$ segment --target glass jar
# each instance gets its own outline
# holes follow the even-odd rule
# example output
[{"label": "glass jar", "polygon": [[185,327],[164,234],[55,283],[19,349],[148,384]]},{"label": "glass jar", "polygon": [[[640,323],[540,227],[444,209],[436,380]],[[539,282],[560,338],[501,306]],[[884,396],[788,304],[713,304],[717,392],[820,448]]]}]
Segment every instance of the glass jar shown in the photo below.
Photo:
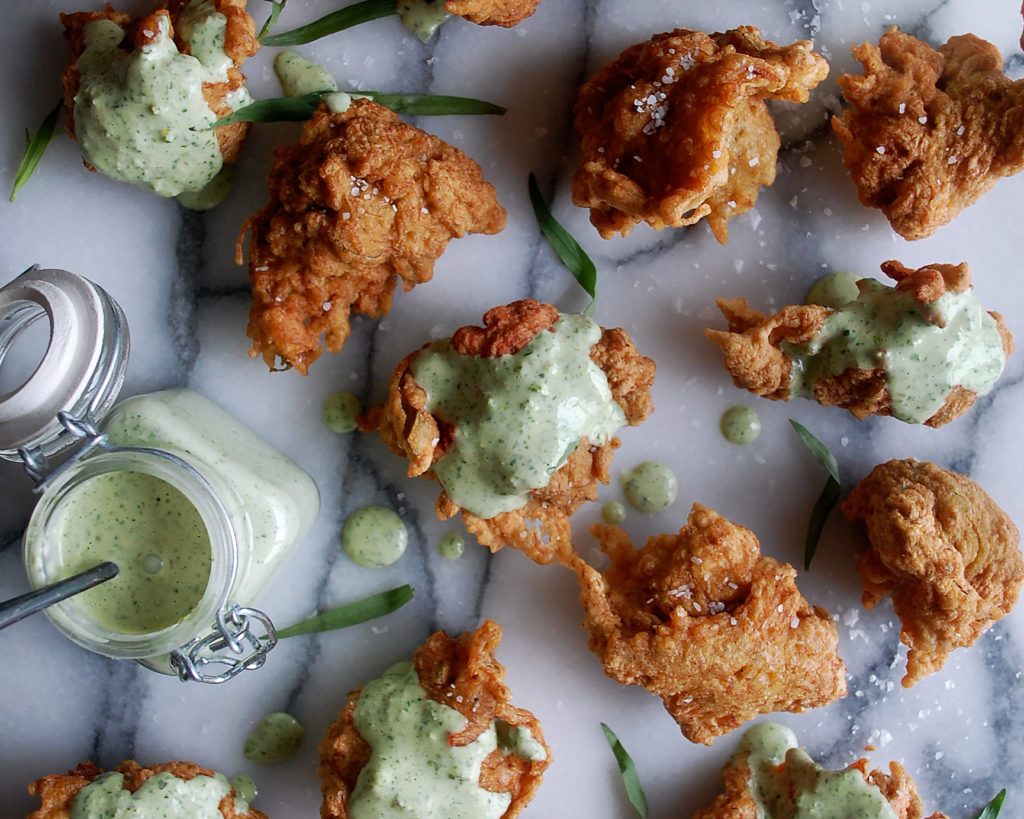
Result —
[{"label": "glass jar", "polygon": [[261,667],[277,636],[267,615],[247,606],[311,524],[320,507],[314,481],[296,464],[208,399],[190,389],[175,389],[129,398],[110,409],[123,382],[128,353],[127,325],[121,310],[101,288],[67,271],[32,269],[0,289],[0,367],[18,334],[43,316],[50,320],[50,340],[42,360],[22,386],[0,396],[0,457],[22,461],[42,496],[31,517],[22,542],[29,581],[37,589],[111,558],[120,566],[119,577],[45,610],[51,621],[72,640],[91,651],[113,657],[134,659],[155,670],[205,682],[221,682],[246,669]]}]

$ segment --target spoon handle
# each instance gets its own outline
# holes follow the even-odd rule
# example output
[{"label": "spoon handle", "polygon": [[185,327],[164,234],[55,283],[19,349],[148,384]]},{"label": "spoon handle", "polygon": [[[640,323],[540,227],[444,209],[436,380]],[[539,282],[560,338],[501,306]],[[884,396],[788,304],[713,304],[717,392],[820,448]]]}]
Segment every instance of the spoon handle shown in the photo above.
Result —
[{"label": "spoon handle", "polygon": [[0,630],[47,607],[91,588],[116,576],[119,570],[115,563],[107,561],[87,570],[50,585],[0,603]]}]

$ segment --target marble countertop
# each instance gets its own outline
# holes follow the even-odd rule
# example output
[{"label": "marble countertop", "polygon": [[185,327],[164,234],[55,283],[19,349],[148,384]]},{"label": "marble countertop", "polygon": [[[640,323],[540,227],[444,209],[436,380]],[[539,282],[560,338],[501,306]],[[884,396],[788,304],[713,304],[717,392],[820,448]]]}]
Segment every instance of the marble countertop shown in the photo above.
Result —
[{"label": "marble countertop", "polygon": [[[229,200],[203,215],[84,170],[73,142],[60,136],[14,203],[0,203],[0,282],[33,264],[71,269],[100,283],[122,304],[134,333],[125,396],[183,384],[205,393],[300,463],[318,482],[324,505],[314,527],[257,602],[281,624],[406,582],[416,587],[415,601],[390,617],[340,632],[289,639],[276,648],[264,668],[220,687],[184,683],[76,648],[39,615],[0,633],[0,814],[17,818],[33,810],[26,784],[89,759],[108,767],[130,756],[146,763],[192,758],[229,775],[250,774],[261,789],[255,804],[271,817],[315,816],[320,803],[315,747],[349,691],[411,653],[436,628],[460,633],[491,617],[506,630],[499,652],[516,703],[537,713],[555,759],[525,816],[632,816],[599,722],[609,722],[634,756],[654,817],[688,816],[714,798],[720,767],[735,747],[738,732],[705,747],[687,742],[655,696],[610,681],[587,649],[574,576],[558,567],[541,567],[509,549],[493,556],[472,541],[457,562],[439,557],[438,540],[462,524],[435,519],[433,485],[404,477],[405,465],[372,436],[331,434],[319,420],[323,400],[337,390],[352,390],[367,403],[383,397],[392,367],[408,351],[518,297],[537,296],[567,310],[581,310],[587,300],[541,238],[527,198],[527,175],[535,172],[556,216],[590,252],[599,270],[596,320],[628,329],[640,350],[658,361],[654,415],[640,428],[626,429],[601,501],[622,499],[617,476],[643,460],[657,459],[673,467],[681,484],[675,505],[651,517],[630,511],[625,526],[634,540],[679,529],[694,501],[754,530],[766,554],[800,565],[806,522],[825,475],[801,447],[787,421],[795,417],[834,449],[846,487],[882,461],[903,456],[931,460],[976,479],[1015,520],[1024,520],[1020,410],[1024,356],[1012,356],[997,387],[961,420],[935,431],[880,417],[864,421],[805,401],[767,402],[737,391],[702,328],[722,325],[713,298],[743,295],[761,309],[801,302],[811,282],[832,269],[877,276],[881,261],[970,263],[978,299],[1024,338],[1024,289],[1016,274],[1024,246],[1018,221],[1024,178],[1007,179],[929,239],[908,243],[893,232],[879,212],[861,207],[826,118],[839,107],[836,76],[856,67],[848,48],[896,25],[935,45],[968,30],[995,43],[1014,77],[1024,76],[1017,2],[955,0],[722,0],[544,0],[535,16],[513,29],[484,29],[454,18],[424,45],[389,17],[296,50],[328,66],[343,88],[455,94],[488,99],[509,108],[505,117],[439,117],[416,122],[477,158],[510,216],[503,234],[454,240],[436,266],[434,280],[395,297],[392,314],[377,322],[359,318],[342,353],[321,358],[308,375],[273,373],[247,355],[248,277],[234,262],[234,243],[245,217],[266,202],[265,178],[273,147],[297,139],[297,124],[257,125],[245,149]],[[569,116],[578,83],[627,46],[674,27],[722,30],[756,24],[775,43],[811,38],[833,67],[808,104],[773,106],[783,141],[776,184],[762,191],[755,209],[731,222],[728,245],[718,245],[705,224],[656,232],[642,225],[628,239],[602,240],[570,200],[569,182],[579,156]],[[911,690],[900,687],[906,657],[890,602],[864,611],[853,554],[863,535],[836,513],[829,519],[815,565],[797,578],[802,594],[837,617],[850,694],[826,708],[774,717],[794,729],[809,751],[834,768],[867,754],[877,768],[898,759],[915,778],[928,810],[971,819],[1000,787],[1011,791],[1003,816],[1024,815],[1024,615],[1017,610]],[[0,66],[0,177],[9,185],[22,154],[24,126],[34,129],[57,99],[65,49],[53,0],[5,3]],[[349,512],[370,502],[393,507],[409,525],[410,549],[387,569],[360,569],[340,550],[339,531]],[[27,591],[19,541],[35,499],[19,466],[0,466],[0,599]],[[263,715],[282,709],[295,715],[308,730],[301,752],[285,763],[260,766],[243,758],[242,743]],[[764,427],[750,446],[729,445],[717,431],[720,414],[736,402],[757,408]],[[256,98],[279,95],[267,48],[245,68]],[[323,14],[328,4],[290,0],[279,31]],[[573,517],[578,546],[589,557],[597,551],[587,526],[599,517],[593,503]],[[270,5],[252,2],[259,23]]]}]

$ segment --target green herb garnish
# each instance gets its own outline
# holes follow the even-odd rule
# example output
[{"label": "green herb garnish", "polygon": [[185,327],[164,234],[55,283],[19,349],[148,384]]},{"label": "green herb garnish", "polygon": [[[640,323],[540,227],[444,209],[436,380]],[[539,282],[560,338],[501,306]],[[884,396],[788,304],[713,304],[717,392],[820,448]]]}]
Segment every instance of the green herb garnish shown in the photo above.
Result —
[{"label": "green herb garnish", "polygon": [[636,810],[641,819],[647,819],[648,813],[646,799],[637,774],[635,764],[631,757],[610,727],[602,722],[601,725],[608,743],[614,755],[620,771],[629,801]]},{"label": "green herb garnish", "polygon": [[271,4],[272,8],[270,14],[261,29],[258,36],[258,40],[263,41],[274,27],[279,16],[286,4],[287,0],[281,0],[278,2],[275,0],[268,0]]},{"label": "green herb garnish", "polygon": [[591,303],[586,312],[592,312],[596,293],[596,269],[594,263],[578,243],[553,217],[542,197],[534,174],[530,173],[528,182],[529,196],[537,220],[542,232],[562,262],[572,273],[578,282],[591,297]]},{"label": "green herb garnish", "polygon": [[[428,116],[449,115],[504,114],[506,109],[486,101],[469,98],[439,95],[407,94],[387,94],[374,91],[348,92],[355,98],[366,97],[398,113]],[[308,120],[317,109],[323,96],[337,92],[319,91],[297,97],[282,97],[256,101],[215,122],[212,128],[236,122],[249,122],[258,123]]]},{"label": "green herb garnish", "polygon": [[16,194],[31,176],[56,132],[56,126],[63,104],[60,100],[55,107],[47,114],[34,135],[30,135],[26,128],[26,148],[14,181],[9,200],[13,202]]},{"label": "green herb garnish", "polygon": [[829,474],[827,481],[812,510],[809,521],[805,544],[804,569],[808,570],[817,549],[819,539],[829,514],[838,501],[841,491],[837,463],[835,457],[827,447],[797,421],[790,419],[791,424],[802,442],[808,450]]},{"label": "green herb garnish", "polygon": [[1006,790],[1004,787],[990,802],[979,815],[977,819],[997,819],[1000,812],[1003,801],[1006,795]]},{"label": "green herb garnish", "polygon": [[279,638],[286,638],[302,634],[335,630],[358,624],[390,613],[400,608],[414,597],[414,589],[407,584],[319,614],[276,632]]},{"label": "green herb garnish", "polygon": [[397,14],[396,0],[365,0],[334,12],[296,29],[276,35],[260,36],[261,44],[267,46],[288,46],[305,44],[361,23],[387,16]]}]

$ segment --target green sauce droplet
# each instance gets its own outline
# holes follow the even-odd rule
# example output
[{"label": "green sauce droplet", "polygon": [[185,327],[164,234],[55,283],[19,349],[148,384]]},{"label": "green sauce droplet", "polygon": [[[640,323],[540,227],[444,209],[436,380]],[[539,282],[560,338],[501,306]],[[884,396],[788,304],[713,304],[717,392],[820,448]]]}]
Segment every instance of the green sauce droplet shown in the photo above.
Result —
[{"label": "green sauce droplet", "polygon": [[389,509],[379,506],[366,506],[355,511],[349,516],[344,525],[342,535],[342,545],[349,557],[358,565],[369,568],[378,568],[390,565],[399,559],[407,547],[408,533],[404,523],[399,516]]},{"label": "green sauce droplet", "polygon": [[239,775],[230,780],[230,784],[234,790],[237,797],[248,803],[253,802],[258,794],[258,789],[254,780],[250,777],[246,775]]},{"label": "green sauce droplet", "polygon": [[447,559],[457,559],[463,555],[465,548],[465,540],[460,534],[452,532],[443,536],[439,543],[438,547],[440,555]]},{"label": "green sauce droplet", "polygon": [[602,506],[601,513],[602,520],[607,524],[612,525],[617,525],[622,523],[626,517],[626,511],[625,506],[621,503],[615,501],[606,503]]},{"label": "green sauce droplet", "polygon": [[858,298],[859,292],[857,285],[857,277],[850,273],[839,271],[827,275],[821,278],[812,286],[805,299],[807,304],[819,305],[836,309]]},{"label": "green sauce droplet", "polygon": [[292,715],[282,712],[276,712],[268,715],[255,727],[244,744],[244,754],[248,760],[259,762],[280,762],[294,755],[300,746],[304,735],[304,728]]},{"label": "green sauce droplet", "polygon": [[728,409],[720,418],[720,429],[726,440],[733,444],[744,445],[753,442],[758,436],[761,430],[761,422],[756,412],[748,407],[740,406],[735,406]]},{"label": "green sauce droplet", "polygon": [[673,503],[677,495],[678,481],[671,469],[665,465],[654,461],[648,461],[642,463],[622,476],[621,480],[626,501],[637,510],[649,514],[663,510]]},{"label": "green sauce droplet", "polygon": [[357,428],[356,417],[360,415],[362,411],[361,403],[355,395],[347,392],[338,392],[329,396],[324,403],[322,415],[323,421],[326,427],[333,432],[343,434],[352,432]]}]

